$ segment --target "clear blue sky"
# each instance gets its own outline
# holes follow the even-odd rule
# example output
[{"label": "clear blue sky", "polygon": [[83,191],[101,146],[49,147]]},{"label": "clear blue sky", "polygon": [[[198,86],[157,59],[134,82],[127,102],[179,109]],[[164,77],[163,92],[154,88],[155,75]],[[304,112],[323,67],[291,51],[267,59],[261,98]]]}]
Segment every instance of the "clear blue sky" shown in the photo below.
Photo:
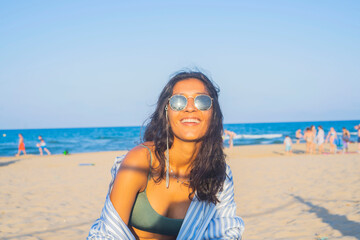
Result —
[{"label": "clear blue sky", "polygon": [[226,123],[338,120],[355,120],[360,118],[360,1],[220,1],[154,1],[0,1],[0,129],[76,127],[141,125],[153,110],[159,93],[171,74],[182,69],[196,67],[206,72],[221,88],[220,99]]}]

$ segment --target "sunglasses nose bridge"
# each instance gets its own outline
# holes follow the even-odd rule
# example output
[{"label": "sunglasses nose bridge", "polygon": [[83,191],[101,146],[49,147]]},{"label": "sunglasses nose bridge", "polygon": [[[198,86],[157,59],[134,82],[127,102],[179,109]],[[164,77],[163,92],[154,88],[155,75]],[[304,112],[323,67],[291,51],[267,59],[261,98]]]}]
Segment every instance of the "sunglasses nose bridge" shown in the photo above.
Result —
[{"label": "sunglasses nose bridge", "polygon": [[195,111],[196,109],[195,102],[195,98],[191,97],[188,97],[187,100],[187,104],[185,108],[185,110],[190,111]]}]

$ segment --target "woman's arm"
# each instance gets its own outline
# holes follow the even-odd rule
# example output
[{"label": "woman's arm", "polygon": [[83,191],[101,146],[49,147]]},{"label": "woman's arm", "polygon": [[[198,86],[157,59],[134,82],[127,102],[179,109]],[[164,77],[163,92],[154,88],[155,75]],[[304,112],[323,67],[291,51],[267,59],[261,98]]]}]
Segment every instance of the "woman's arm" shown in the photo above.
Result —
[{"label": "woman's arm", "polygon": [[149,172],[150,162],[150,158],[149,153],[147,149],[139,146],[130,151],[125,158],[122,163],[116,177],[112,190],[110,194],[110,199],[115,209],[125,224],[128,224],[130,215],[137,193],[144,190],[146,186],[147,182],[147,177]]},{"label": "woman's arm", "polygon": [[[122,156],[116,159],[111,170],[112,179],[110,183],[109,190],[100,218],[95,221],[90,230],[87,238],[88,240],[113,239],[136,240],[128,227],[128,223],[131,209],[136,195],[138,191],[142,191],[146,186],[149,167],[149,159],[150,159],[148,150],[142,147],[136,147],[127,154],[126,157]],[[127,183],[130,187],[125,186]]]}]

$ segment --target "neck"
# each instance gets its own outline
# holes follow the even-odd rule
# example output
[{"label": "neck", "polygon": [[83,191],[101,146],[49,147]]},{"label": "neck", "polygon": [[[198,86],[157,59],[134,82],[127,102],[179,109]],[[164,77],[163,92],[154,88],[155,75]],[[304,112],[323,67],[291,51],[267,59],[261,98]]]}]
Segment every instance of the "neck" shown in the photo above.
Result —
[{"label": "neck", "polygon": [[169,149],[169,153],[170,165],[174,172],[178,173],[181,175],[188,175],[189,173],[190,167],[196,156],[198,152],[201,145],[201,142],[185,142],[180,140],[175,137],[174,140],[172,147]]}]

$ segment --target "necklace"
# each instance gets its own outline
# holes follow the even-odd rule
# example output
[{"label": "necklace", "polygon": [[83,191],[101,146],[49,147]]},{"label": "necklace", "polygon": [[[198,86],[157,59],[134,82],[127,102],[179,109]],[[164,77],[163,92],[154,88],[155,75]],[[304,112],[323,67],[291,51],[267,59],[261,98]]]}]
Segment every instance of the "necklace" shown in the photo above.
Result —
[{"label": "necklace", "polygon": [[178,176],[176,176],[172,168],[171,167],[170,165],[170,172],[172,176],[174,176],[175,179],[176,177],[177,183],[181,182],[179,183],[188,185],[190,181],[189,179],[188,179],[184,181],[180,180]]}]

